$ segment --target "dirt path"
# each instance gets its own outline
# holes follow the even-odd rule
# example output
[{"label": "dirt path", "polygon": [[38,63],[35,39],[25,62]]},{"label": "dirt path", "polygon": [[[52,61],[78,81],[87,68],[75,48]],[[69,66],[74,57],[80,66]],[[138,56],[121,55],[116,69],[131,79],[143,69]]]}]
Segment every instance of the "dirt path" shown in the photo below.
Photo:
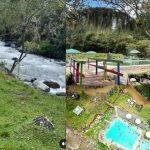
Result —
[{"label": "dirt path", "polygon": [[114,88],[114,85],[110,85],[103,88],[83,88],[78,86],[72,85],[73,86],[69,86],[68,89],[69,92],[74,92],[81,93],[83,91],[87,94],[94,97],[101,97],[101,94],[104,94],[108,92],[113,88]]},{"label": "dirt path", "polygon": [[68,127],[66,127],[67,143],[67,150],[99,150],[97,146],[94,142],[87,140],[85,137],[84,138],[82,134],[77,131],[72,129]]},{"label": "dirt path", "polygon": [[125,92],[126,92],[130,93],[135,101],[139,104],[143,105],[150,106],[150,102],[149,101],[144,99],[144,98],[133,86],[129,85],[125,88]]}]

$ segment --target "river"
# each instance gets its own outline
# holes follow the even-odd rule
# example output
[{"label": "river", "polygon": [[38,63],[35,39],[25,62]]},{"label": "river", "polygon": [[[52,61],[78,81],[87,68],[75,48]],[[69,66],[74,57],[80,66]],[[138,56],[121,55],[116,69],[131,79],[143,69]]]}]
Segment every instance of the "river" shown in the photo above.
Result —
[{"label": "river", "polygon": [[[65,62],[52,59],[46,58],[32,54],[28,54],[19,64],[15,69],[13,72],[14,75],[21,80],[26,80],[30,78],[35,78],[40,81],[50,81],[57,82],[60,86],[60,88],[54,89],[50,88],[50,93],[55,94],[61,93],[65,93],[66,88],[65,75]],[[5,47],[4,44],[5,44],[4,42],[0,42],[0,62],[4,62],[6,63],[5,66],[6,68],[10,69],[14,61],[11,59],[14,57],[19,57],[20,53],[17,49],[9,47]]]}]

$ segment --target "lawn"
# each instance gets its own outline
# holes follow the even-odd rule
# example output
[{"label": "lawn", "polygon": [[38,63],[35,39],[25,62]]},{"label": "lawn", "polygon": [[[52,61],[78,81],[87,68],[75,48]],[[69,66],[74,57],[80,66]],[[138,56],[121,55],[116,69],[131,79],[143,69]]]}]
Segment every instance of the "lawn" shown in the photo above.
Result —
[{"label": "lawn", "polygon": [[[72,55],[68,54],[66,57],[67,59],[74,58],[72,59],[79,60],[87,60],[88,58],[91,59],[97,59],[108,60],[109,58],[108,57],[108,53],[101,53],[91,54],[81,53],[79,54],[70,54]],[[117,53],[119,54],[112,54],[112,58],[110,59],[114,60],[118,60],[122,61],[124,59],[124,55]]]},{"label": "lawn", "polygon": [[[92,128],[87,131],[89,132],[84,133],[84,135],[86,138],[93,139],[95,140],[99,148],[100,149],[107,150],[111,150],[113,149],[108,147],[102,143],[100,143],[98,139],[98,135],[100,131],[106,128],[106,126],[107,122],[104,120],[110,120],[110,116],[114,111],[114,109],[108,107],[108,105],[107,105],[101,101],[99,102],[95,102],[91,101],[91,96],[88,95],[82,92],[80,95],[81,96],[79,101],[78,101],[74,99],[67,100],[67,125],[77,130],[82,132],[83,130],[83,128],[87,127],[92,122],[94,118],[97,114],[101,114],[104,113],[104,115],[102,117],[101,121],[99,121],[97,125],[96,123]],[[79,116],[77,116],[73,113],[73,109],[77,106],[80,106],[84,108],[84,112]]]},{"label": "lawn", "polygon": [[[6,73],[0,71],[0,128],[0,149],[7,150],[49,150],[47,149],[55,150],[59,150],[59,141],[65,137],[65,119],[64,115],[65,111],[65,99],[54,95],[47,94],[39,90],[33,89],[12,77],[7,75]],[[55,130],[51,131],[43,126],[37,126],[33,123],[33,119],[40,116],[44,116],[48,118],[54,125]]]},{"label": "lawn", "polygon": [[[86,93],[81,93],[81,95],[79,96],[81,96],[79,101],[72,99],[71,100],[67,100],[66,105],[67,103],[67,125],[75,129],[81,130],[91,123],[93,120],[96,114],[102,113],[106,113],[105,112],[108,108],[108,106],[102,102],[95,102],[91,101],[91,97],[85,94]],[[84,112],[79,116],[75,115],[73,112],[73,110],[77,107],[75,106],[79,106],[83,108],[84,108]]]},{"label": "lawn", "polygon": [[136,89],[148,100],[150,100],[150,84],[143,84],[136,86]]},{"label": "lawn", "polygon": [[[115,104],[119,105],[119,106],[127,111],[128,111],[137,115],[143,119],[143,120],[147,121],[149,118],[149,113],[148,113],[150,109],[150,107],[145,105],[144,105],[142,110],[141,111],[140,113],[135,106],[131,107],[130,106],[127,102],[127,99],[132,97],[130,95],[129,93],[123,93],[125,94],[121,94],[120,97],[118,94],[118,97],[115,103]],[[115,96],[114,95],[116,96],[116,93],[113,93],[115,94],[111,96]]]}]

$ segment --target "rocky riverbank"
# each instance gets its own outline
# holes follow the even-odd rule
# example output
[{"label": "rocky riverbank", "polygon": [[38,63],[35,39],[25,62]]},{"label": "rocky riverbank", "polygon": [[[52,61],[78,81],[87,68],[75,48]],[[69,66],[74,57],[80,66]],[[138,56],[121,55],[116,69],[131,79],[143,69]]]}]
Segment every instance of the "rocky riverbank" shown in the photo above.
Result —
[{"label": "rocky riverbank", "polygon": [[[32,87],[41,89],[42,90],[46,92],[49,92],[53,94],[60,95],[65,95],[66,90],[65,71],[65,62],[61,61],[53,60],[55,59],[50,59],[35,55],[31,54],[28,54],[19,64],[15,69],[13,73],[14,76],[18,79],[22,81],[26,84]],[[0,62],[3,62],[5,66],[5,68],[10,69],[13,63],[13,62],[12,58],[16,57],[18,58],[20,54],[20,53],[16,48],[8,47],[9,46],[6,47],[4,42],[0,42]]]}]

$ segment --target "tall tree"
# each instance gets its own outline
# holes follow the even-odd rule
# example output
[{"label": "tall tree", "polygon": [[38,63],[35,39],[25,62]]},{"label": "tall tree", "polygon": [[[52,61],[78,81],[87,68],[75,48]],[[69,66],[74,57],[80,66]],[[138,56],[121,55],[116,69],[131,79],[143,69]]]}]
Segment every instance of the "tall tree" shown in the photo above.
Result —
[{"label": "tall tree", "polygon": [[145,21],[148,22],[148,18],[145,17],[148,17],[149,12],[150,8],[150,0],[97,0],[95,1],[103,2],[107,4],[112,6],[113,8],[123,12],[129,15],[134,18],[137,22],[137,27],[143,28],[145,34],[150,38],[150,34],[148,30],[145,27]]},{"label": "tall tree", "polygon": [[[16,58],[9,72],[12,73],[15,68],[19,62],[20,62],[27,56],[28,50],[25,46],[25,42],[30,40],[26,36],[29,31],[30,31],[31,27],[35,25],[38,29],[39,29],[42,23],[42,18],[47,17],[49,29],[48,31],[49,35],[53,33],[54,35],[57,30],[56,36],[57,34],[58,36],[58,31],[62,30],[64,27],[64,16],[62,15],[65,7],[65,0],[1,0],[0,3],[0,24],[1,24],[0,28],[0,32],[2,33],[6,33],[6,32],[14,36],[17,34],[18,36],[19,34],[19,39],[22,47],[21,52],[19,58]],[[57,24],[58,24],[60,23],[60,25],[58,28]],[[60,32],[59,35],[60,37]]]}]

